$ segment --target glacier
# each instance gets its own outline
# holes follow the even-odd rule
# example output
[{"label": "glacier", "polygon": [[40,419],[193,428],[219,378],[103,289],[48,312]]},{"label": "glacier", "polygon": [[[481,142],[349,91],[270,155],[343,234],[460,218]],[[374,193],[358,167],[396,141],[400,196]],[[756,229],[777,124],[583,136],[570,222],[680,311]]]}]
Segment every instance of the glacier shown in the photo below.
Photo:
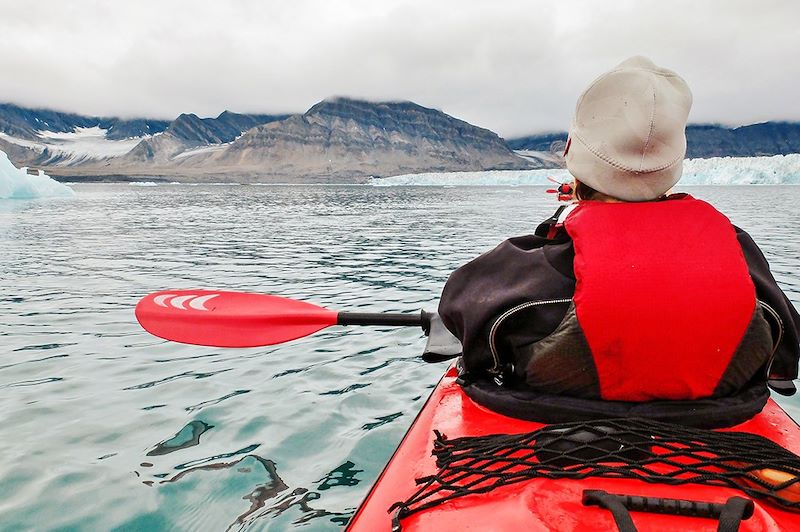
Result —
[{"label": "glacier", "polygon": [[96,126],[91,127],[76,127],[72,132],[55,132],[47,130],[38,132],[38,140],[31,140],[15,137],[0,131],[0,140],[33,150],[48,157],[42,164],[52,164],[56,163],[70,165],[88,161],[125,155],[137,145],[144,137],[135,137],[119,140],[112,140],[107,138],[108,130]]},{"label": "glacier", "polygon": [[69,197],[75,194],[71,188],[54,180],[39,170],[38,175],[29,175],[26,168],[19,169],[14,166],[3,151],[0,151],[0,200],[7,199],[29,199],[49,197]]},{"label": "glacier", "polygon": [[680,184],[690,184],[734,185],[755,184],[773,185],[782,184],[800,184],[800,154],[790,154],[759,157],[719,157],[703,159],[687,159],[684,163],[684,169]]},{"label": "glacier", "polygon": [[[800,154],[790,154],[760,157],[722,157],[703,159],[685,159],[682,177],[678,185],[693,185],[800,184]],[[561,182],[571,181],[571,177],[566,169],[539,169],[537,170],[509,170],[410,174],[381,178],[372,178],[370,182],[373,186],[526,186],[553,185],[547,180],[550,176]]]}]

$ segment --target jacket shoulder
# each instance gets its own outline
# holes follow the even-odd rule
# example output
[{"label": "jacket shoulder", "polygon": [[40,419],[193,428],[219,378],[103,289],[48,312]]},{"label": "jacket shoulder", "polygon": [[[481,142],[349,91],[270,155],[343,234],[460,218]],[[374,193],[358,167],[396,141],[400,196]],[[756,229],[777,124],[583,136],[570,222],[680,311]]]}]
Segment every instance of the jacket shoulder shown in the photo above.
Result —
[{"label": "jacket shoulder", "polygon": [[525,302],[543,299],[570,298],[574,292],[575,281],[573,270],[574,249],[569,237],[553,240],[531,235],[510,238],[492,250],[476,258],[453,272],[444,287],[439,306],[439,313],[446,327],[462,342],[465,364],[468,370],[490,368],[492,363],[488,339],[488,331],[495,319],[508,309]]}]

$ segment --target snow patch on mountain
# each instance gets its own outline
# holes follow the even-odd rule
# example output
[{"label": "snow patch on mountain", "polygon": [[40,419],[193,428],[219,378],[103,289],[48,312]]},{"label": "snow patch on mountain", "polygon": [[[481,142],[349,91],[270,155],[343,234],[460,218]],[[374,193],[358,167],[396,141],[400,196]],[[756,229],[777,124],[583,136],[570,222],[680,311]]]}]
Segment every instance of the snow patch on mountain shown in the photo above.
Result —
[{"label": "snow patch on mountain", "polygon": [[0,131],[0,139],[16,145],[31,149],[42,154],[47,153],[48,158],[40,163],[44,165],[54,163],[69,165],[93,159],[103,159],[123,155],[127,153],[141,141],[142,137],[136,137],[119,140],[112,140],[107,138],[108,130],[97,127],[76,127],[72,132],[58,132],[46,130],[38,131],[37,135],[42,140],[30,140],[12,136]]},{"label": "snow patch on mountain", "polygon": [[230,142],[228,143],[207,145],[196,148],[189,149],[176,155],[172,156],[172,160],[185,158],[190,157],[197,155],[217,152],[223,150],[231,144]]}]

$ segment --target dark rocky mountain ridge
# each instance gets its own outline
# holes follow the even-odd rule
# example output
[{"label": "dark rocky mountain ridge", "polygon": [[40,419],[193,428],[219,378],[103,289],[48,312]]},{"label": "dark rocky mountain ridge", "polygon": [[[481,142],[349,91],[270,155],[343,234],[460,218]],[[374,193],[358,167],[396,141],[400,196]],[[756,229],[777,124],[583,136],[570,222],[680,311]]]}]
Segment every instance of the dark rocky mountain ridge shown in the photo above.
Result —
[{"label": "dark rocky mountain ridge", "polygon": [[[686,128],[687,144],[687,158],[736,157],[783,155],[793,153],[800,153],[800,122],[766,122],[733,128],[710,124],[691,124]],[[526,136],[507,140],[507,144],[514,150],[548,151],[553,148],[562,149],[567,136],[567,132],[558,132]]]},{"label": "dark rocky mountain ridge", "polygon": [[[184,151],[199,146],[218,144],[230,142],[247,130],[260,124],[285,118],[290,115],[242,114],[225,111],[215,118],[200,118],[194,114],[182,114],[172,121],[141,118],[129,119],[93,117],[44,109],[29,109],[11,104],[0,104],[0,131],[16,139],[0,139],[0,146],[18,165],[53,168],[55,173],[60,173],[59,167],[69,166],[76,172],[82,172],[78,167],[87,169],[98,168],[117,170],[118,163],[128,164],[132,162],[147,164],[159,160],[163,162]],[[142,139],[138,145],[126,148],[127,154],[98,154],[93,157],[89,154],[73,157],[69,155],[69,140],[47,140],[47,135],[51,133],[71,133],[80,128],[98,127],[106,130],[104,140],[117,141]]]},{"label": "dark rocky mountain ridge", "polygon": [[165,130],[171,121],[142,118],[126,119],[111,117],[93,117],[44,109],[30,109],[11,104],[0,104],[0,132],[25,139],[34,140],[38,138],[37,132],[42,130],[65,133],[74,131],[78,127],[88,128],[93,127],[99,127],[108,130],[107,138],[115,140],[154,134]]},{"label": "dark rocky mountain ridge", "polygon": [[173,121],[142,118],[125,119],[113,117],[95,117],[44,109],[30,109],[11,104],[0,104],[0,131],[9,135],[28,140],[37,140],[41,131],[64,133],[72,132],[77,128],[99,127],[107,130],[106,138],[112,140],[149,136],[164,132],[170,132],[180,139],[201,144],[230,142],[244,131],[257,125],[286,118],[288,114],[271,115],[267,114],[242,114],[225,111],[215,118],[200,118],[194,114],[181,114]]},{"label": "dark rocky mountain ridge", "polygon": [[291,115],[247,115],[225,111],[215,118],[201,118],[194,114],[180,114],[161,134],[142,139],[130,152],[122,157],[120,162],[124,164],[168,164],[172,158],[190,149],[202,146],[224,144],[231,142],[241,135],[247,130],[262,124],[284,119]]},{"label": "dark rocky mountain ridge", "polygon": [[166,127],[165,133],[169,133],[177,138],[191,143],[204,144],[226,143],[230,142],[247,130],[259,125],[287,118],[290,115],[247,115],[225,111],[215,118],[200,118],[194,114],[182,114]]}]

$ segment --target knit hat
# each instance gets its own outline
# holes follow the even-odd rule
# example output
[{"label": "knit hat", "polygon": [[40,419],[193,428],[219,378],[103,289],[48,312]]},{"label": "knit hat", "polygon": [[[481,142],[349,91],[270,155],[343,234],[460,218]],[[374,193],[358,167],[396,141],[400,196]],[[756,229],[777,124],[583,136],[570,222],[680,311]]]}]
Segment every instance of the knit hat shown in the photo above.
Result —
[{"label": "knit hat", "polygon": [[626,201],[645,201],[654,199],[668,191],[680,178],[686,150],[685,127],[692,101],[692,95],[685,81],[674,72],[657,66],[645,57],[635,56],[625,61],[593,82],[578,100],[565,155],[568,170],[577,179],[602,193]]}]

